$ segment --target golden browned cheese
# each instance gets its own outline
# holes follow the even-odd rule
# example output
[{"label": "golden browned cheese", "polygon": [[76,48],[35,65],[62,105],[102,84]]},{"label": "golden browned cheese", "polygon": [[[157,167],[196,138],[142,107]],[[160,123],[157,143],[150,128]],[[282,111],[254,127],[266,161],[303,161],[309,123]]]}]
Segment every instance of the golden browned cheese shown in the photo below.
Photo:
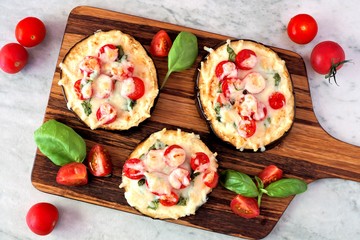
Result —
[{"label": "golden browned cheese", "polygon": [[[215,49],[206,49],[210,52],[201,64],[198,81],[198,90],[199,102],[203,113],[215,134],[224,141],[228,142],[240,150],[249,149],[256,151],[260,149],[263,151],[267,145],[272,143],[282,137],[292,126],[294,119],[295,106],[292,82],[284,61],[271,49],[261,44],[250,41],[239,40],[229,41]],[[239,107],[237,103],[232,103],[220,108],[218,104],[218,98],[222,91],[221,86],[221,82],[215,73],[216,66],[222,61],[229,59],[228,46],[233,49],[236,54],[244,49],[249,49],[255,52],[257,57],[257,63],[252,69],[248,70],[237,69],[237,76],[242,82],[233,93],[239,99],[243,99],[248,92],[246,81],[252,81],[251,87],[254,93],[250,95],[255,97],[256,101],[267,108],[266,118],[256,121],[256,131],[251,137],[245,137],[240,134],[237,125],[241,119],[239,112]],[[269,105],[269,96],[275,92],[279,92],[283,94],[285,98],[285,105],[279,109],[272,109]],[[251,73],[255,73],[261,78],[255,77],[251,80],[247,77]],[[260,105],[252,107],[256,110]],[[262,91],[257,92],[258,88]],[[262,89],[261,84],[264,85]],[[252,106],[245,106],[250,108]]]},{"label": "golden browned cheese", "polygon": [[[62,71],[59,83],[63,88],[67,103],[67,107],[77,114],[82,121],[92,129],[101,128],[113,130],[125,130],[138,125],[146,119],[150,117],[150,111],[153,106],[158,93],[158,82],[156,69],[153,62],[142,45],[131,36],[118,30],[106,31],[99,31],[79,42],[71,48],[60,65]],[[77,80],[84,78],[84,74],[80,71],[80,64],[86,56],[98,56],[99,49],[106,44],[110,44],[122,47],[127,63],[132,64],[134,69],[132,76],[137,77],[143,80],[145,88],[145,93],[140,99],[136,100],[136,104],[129,109],[130,100],[121,94],[122,89],[127,87],[123,80],[114,81],[114,89],[109,97],[103,98],[93,96],[88,101],[91,105],[91,114],[87,115],[83,108],[84,100],[79,99],[74,89],[74,85]],[[115,107],[117,113],[117,117],[115,121],[107,124],[98,121],[96,114],[98,107],[105,102],[109,103]],[[120,64],[116,62],[112,63],[105,63],[101,62],[101,69],[112,69],[114,75],[118,71],[122,71],[122,69],[118,70],[114,67]]]},{"label": "golden browned cheese", "polygon": [[[164,206],[159,203],[156,209],[150,207],[159,197],[150,192],[145,184],[140,186],[139,187],[138,180],[133,180],[127,177],[123,173],[120,188],[125,188],[125,197],[130,205],[145,215],[155,218],[164,219],[177,219],[189,215],[194,214],[197,209],[207,201],[207,196],[213,189],[204,184],[203,177],[205,173],[201,172],[200,174],[193,178],[191,184],[185,188],[181,189],[172,189],[176,194],[187,200],[185,205]],[[200,139],[198,135],[181,131],[180,129],[176,130],[164,130],[154,133],[148,138],[136,147],[129,157],[142,159],[142,161],[147,161],[149,150],[155,143],[160,142],[169,146],[175,144],[179,145],[185,150],[186,156],[186,161],[179,167],[186,169],[190,169],[190,159],[197,152],[204,152],[209,158],[210,162],[208,168],[210,170],[216,172],[218,167],[216,157],[216,153],[212,153],[204,143]],[[152,172],[164,172],[168,171],[169,166],[165,164],[163,169],[159,169],[159,163],[156,167],[153,161],[151,166],[148,161],[147,170],[145,174],[146,179],[152,176]],[[158,153],[161,157],[165,149],[160,149]],[[168,177],[165,173],[166,178]]]}]

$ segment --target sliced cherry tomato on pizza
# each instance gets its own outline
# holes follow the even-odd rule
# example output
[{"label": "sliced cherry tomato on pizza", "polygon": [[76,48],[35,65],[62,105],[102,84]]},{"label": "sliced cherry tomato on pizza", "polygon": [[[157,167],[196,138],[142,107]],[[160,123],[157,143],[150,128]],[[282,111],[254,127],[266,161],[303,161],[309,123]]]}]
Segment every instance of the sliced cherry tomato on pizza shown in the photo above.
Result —
[{"label": "sliced cherry tomato on pizza", "polygon": [[255,198],[251,198],[240,195],[238,195],[231,201],[230,206],[231,208],[234,213],[246,219],[258,217],[260,213],[260,210],[258,206],[258,204]]},{"label": "sliced cherry tomato on pizza", "polygon": [[258,101],[257,104],[257,111],[253,113],[252,118],[257,121],[261,121],[265,119],[267,115],[267,109],[266,105],[262,102]]},{"label": "sliced cherry tomato on pizza", "polygon": [[122,61],[113,63],[111,69],[110,73],[111,73],[113,78],[114,78],[117,80],[124,80],[133,76],[134,68],[134,66],[132,62],[125,60]]},{"label": "sliced cherry tomato on pizza", "polygon": [[268,100],[269,102],[270,107],[276,110],[282,108],[286,103],[285,96],[280,92],[275,92],[270,95]]},{"label": "sliced cherry tomato on pizza", "polygon": [[99,60],[100,59],[104,62],[113,62],[117,60],[118,58],[118,49],[115,45],[111,44],[107,44],[103,46],[99,49],[98,56]]},{"label": "sliced cherry tomato on pizza", "polygon": [[215,69],[215,74],[217,78],[221,81],[227,77],[228,78],[236,78],[237,76],[237,68],[235,64],[233,62],[226,60],[219,62]]},{"label": "sliced cherry tomato on pizza", "polygon": [[117,112],[114,106],[113,106],[109,103],[103,103],[99,108],[96,113],[97,120],[102,124],[109,124],[115,121],[117,117]]},{"label": "sliced cherry tomato on pizza", "polygon": [[157,196],[168,195],[171,193],[172,187],[169,181],[169,176],[166,174],[162,172],[146,172],[145,175],[145,183],[149,191]]},{"label": "sliced cherry tomato on pizza", "polygon": [[79,66],[81,72],[87,77],[95,77],[100,74],[101,67],[101,63],[99,58],[92,56],[86,56],[81,62]]},{"label": "sliced cherry tomato on pizza", "polygon": [[254,51],[253,51],[249,49],[244,49],[237,53],[237,54],[235,58],[235,62],[238,68],[242,70],[249,70],[255,67],[257,63],[257,57]]},{"label": "sliced cherry tomato on pizza", "polygon": [[203,172],[208,168],[210,164],[210,160],[208,156],[203,152],[196,152],[195,155],[192,156],[190,161],[190,165],[193,171],[198,172]]},{"label": "sliced cherry tomato on pizza", "polygon": [[113,168],[109,153],[108,152],[102,145],[96,144],[91,149],[88,155],[87,159],[87,163],[89,170],[91,174],[97,177],[103,177],[110,176],[112,172],[112,168]]},{"label": "sliced cherry tomato on pizza", "polygon": [[218,173],[215,171],[211,171],[207,170],[204,174],[202,179],[204,183],[204,184],[210,188],[215,188],[217,186],[219,177]]},{"label": "sliced cherry tomato on pizza", "polygon": [[177,167],[184,163],[186,158],[186,153],[184,149],[180,146],[175,144],[169,146],[165,149],[164,154],[166,164],[172,167]]},{"label": "sliced cherry tomato on pizza", "polygon": [[74,89],[77,96],[80,100],[86,100],[91,98],[93,90],[92,89],[92,85],[90,81],[84,84],[82,84],[82,79],[78,79],[74,84]]},{"label": "sliced cherry tomato on pizza", "polygon": [[274,165],[270,165],[265,168],[257,175],[262,181],[265,186],[282,178],[283,172],[283,171],[276,166]]},{"label": "sliced cherry tomato on pizza", "polygon": [[165,30],[161,30],[155,34],[151,42],[150,47],[150,51],[151,55],[158,57],[164,57],[168,56],[168,54],[172,45],[172,42],[169,36]]},{"label": "sliced cherry tomato on pizza", "polygon": [[170,192],[172,193],[168,195],[161,195],[159,199],[160,204],[164,205],[162,206],[166,206],[168,207],[173,206],[177,204],[179,200],[179,196],[174,192]]},{"label": "sliced cherry tomato on pizza", "polygon": [[133,77],[132,79],[134,87],[133,86],[133,91],[126,96],[132,100],[136,100],[140,98],[144,95],[145,91],[145,86],[144,81],[137,77]]},{"label": "sliced cherry tomato on pizza", "polygon": [[238,129],[240,136],[245,137],[243,138],[248,138],[252,136],[253,136],[256,131],[256,121],[253,119],[247,116],[242,116],[242,120],[239,122]]},{"label": "sliced cherry tomato on pizza", "polygon": [[170,173],[168,178],[171,186],[175,189],[182,189],[190,185],[190,173],[188,170],[181,168],[177,168]]},{"label": "sliced cherry tomato on pizza", "polygon": [[222,92],[227,99],[230,95],[230,92],[229,87],[231,84],[231,79],[227,78],[225,78],[222,82],[221,89],[222,87]]},{"label": "sliced cherry tomato on pizza", "polygon": [[131,158],[127,160],[126,161],[123,166],[123,175],[133,180],[138,180],[143,178],[144,177],[144,173],[145,169],[142,160],[141,160],[137,158]]},{"label": "sliced cherry tomato on pizza", "polygon": [[56,181],[57,183],[62,185],[71,186],[84,185],[88,183],[88,177],[87,170],[86,166],[82,163],[75,162],[71,162],[63,166],[59,169],[56,177]]}]

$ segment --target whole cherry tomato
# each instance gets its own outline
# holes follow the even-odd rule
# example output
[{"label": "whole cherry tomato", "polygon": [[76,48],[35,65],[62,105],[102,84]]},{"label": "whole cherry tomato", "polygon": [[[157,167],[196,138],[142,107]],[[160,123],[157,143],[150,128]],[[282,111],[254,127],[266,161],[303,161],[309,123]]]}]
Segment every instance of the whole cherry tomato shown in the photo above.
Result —
[{"label": "whole cherry tomato", "polygon": [[28,58],[28,53],[26,49],[24,47],[17,43],[9,43],[2,47],[0,51],[0,67],[4,72],[12,74],[16,73],[23,69],[26,64],[27,64]]},{"label": "whole cherry tomato", "polygon": [[27,47],[33,47],[39,44],[44,40],[46,33],[46,28],[43,22],[39,19],[35,17],[29,17],[22,19],[16,26],[15,31],[15,35],[17,40],[22,46]]},{"label": "whole cherry tomato", "polygon": [[258,216],[259,216],[260,212],[258,205],[258,204],[255,198],[246,197],[241,195],[238,195],[231,201],[230,206],[231,208],[234,213],[244,218],[254,218]]},{"label": "whole cherry tomato", "polygon": [[318,28],[316,20],[311,16],[307,14],[299,14],[290,19],[287,28],[287,32],[290,39],[294,42],[300,44],[306,44],[312,41],[315,37],[318,31]]},{"label": "whole cherry tomato", "polygon": [[326,73],[326,78],[329,78],[329,80],[333,77],[336,83],[336,79],[335,76],[337,71],[341,68],[346,61],[345,58],[345,53],[342,47],[338,43],[331,41],[323,41],[316,45],[313,49],[311,53],[310,60],[312,68],[318,73],[325,75]]},{"label": "whole cherry tomato", "polygon": [[166,32],[167,31],[161,30],[160,31],[156,33],[151,42],[150,49],[150,53],[154,56],[160,57],[164,57],[168,56],[168,54],[172,45],[172,41]]},{"label": "whole cherry tomato", "polygon": [[57,223],[59,217],[59,213],[57,208],[52,204],[44,202],[40,202],[32,206],[29,210],[26,216],[26,221],[28,226],[33,233],[40,235],[47,235],[52,232]]}]

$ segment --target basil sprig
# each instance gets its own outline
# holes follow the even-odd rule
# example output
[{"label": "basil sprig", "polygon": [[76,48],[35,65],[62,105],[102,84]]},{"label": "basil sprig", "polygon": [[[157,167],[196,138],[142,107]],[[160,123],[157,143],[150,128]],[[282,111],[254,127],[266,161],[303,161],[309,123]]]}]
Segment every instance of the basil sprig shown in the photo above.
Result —
[{"label": "basil sprig", "polygon": [[270,184],[265,188],[263,182],[259,177],[255,176],[254,180],[246,174],[233,170],[225,170],[220,173],[220,182],[225,188],[238,194],[242,195],[246,197],[257,197],[259,207],[260,207],[262,195],[265,194],[271,197],[281,198],[302,193],[307,190],[307,184],[303,181],[299,179],[291,178],[281,179],[274,182]]},{"label": "basil sprig", "polygon": [[194,63],[198,55],[198,46],[197,37],[193,34],[189,32],[180,32],[174,41],[172,46],[169,52],[168,59],[168,71],[162,84],[160,88],[163,88],[167,80],[172,72],[177,72],[185,70],[191,67]]}]

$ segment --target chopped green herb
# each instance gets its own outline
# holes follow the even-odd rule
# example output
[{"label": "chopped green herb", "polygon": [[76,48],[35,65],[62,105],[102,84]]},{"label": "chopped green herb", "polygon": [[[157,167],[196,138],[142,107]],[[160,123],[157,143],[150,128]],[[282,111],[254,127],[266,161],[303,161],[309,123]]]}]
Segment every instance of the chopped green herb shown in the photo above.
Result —
[{"label": "chopped green herb", "polygon": [[151,201],[149,205],[148,204],[148,208],[155,210],[158,208],[159,204],[159,199],[154,199],[156,200]]},{"label": "chopped green herb", "polygon": [[228,57],[229,61],[235,62],[236,54],[234,50],[229,46],[231,45],[227,45],[227,51],[229,54],[229,59]]},{"label": "chopped green herb", "polygon": [[145,183],[145,179],[140,179],[138,182],[138,186],[143,186]]},{"label": "chopped green herb", "polygon": [[151,150],[157,149],[156,150],[160,149],[164,149],[167,145],[159,140],[158,138],[155,143],[149,148],[149,152]]},{"label": "chopped green herb", "polygon": [[220,103],[216,102],[215,105],[214,109],[216,114],[217,121],[221,122],[221,118],[220,111],[221,107]]},{"label": "chopped green herb", "polygon": [[280,75],[278,74],[280,73],[275,73],[273,77],[275,81],[275,85],[276,87],[279,86],[281,79]]},{"label": "chopped green herb", "polygon": [[92,108],[92,106],[90,102],[90,98],[89,100],[86,100],[81,103],[82,108],[83,106],[84,112],[86,115],[87,116],[89,116],[92,112],[91,106]]},{"label": "chopped green herb", "polygon": [[182,206],[186,206],[187,202],[188,199],[183,197],[184,196],[180,196],[179,200],[177,204],[177,205]]},{"label": "chopped green herb", "polygon": [[194,180],[199,174],[200,176],[200,172],[192,172],[191,175],[191,180]]},{"label": "chopped green herb", "polygon": [[118,52],[118,56],[117,61],[122,61],[123,59],[124,56],[126,60],[126,55],[124,53],[123,48],[119,45],[117,46]]},{"label": "chopped green herb", "polygon": [[127,104],[127,111],[131,111],[136,104],[137,103],[136,99],[135,101],[130,99],[128,99]]},{"label": "chopped green herb", "polygon": [[264,126],[267,127],[271,124],[271,118],[269,117],[267,117],[264,122]]}]

